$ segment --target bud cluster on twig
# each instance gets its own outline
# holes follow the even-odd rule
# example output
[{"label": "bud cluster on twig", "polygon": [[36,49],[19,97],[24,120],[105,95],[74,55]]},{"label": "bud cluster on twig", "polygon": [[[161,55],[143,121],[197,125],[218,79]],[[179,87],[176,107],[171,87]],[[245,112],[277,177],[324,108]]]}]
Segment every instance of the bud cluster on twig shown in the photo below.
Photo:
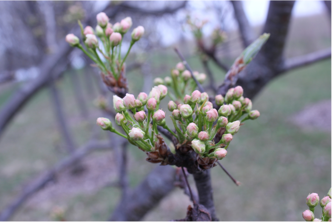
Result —
[{"label": "bud cluster on twig", "polygon": [[[330,189],[327,196],[323,197],[320,201],[320,199],[317,193],[312,193],[307,196],[306,200],[307,206],[308,204],[309,209],[304,211],[302,214],[303,217],[305,221],[331,221],[331,187]],[[321,206],[322,210],[322,216],[319,220],[319,218],[315,218],[314,211],[316,206],[318,206],[318,204]]]},{"label": "bud cluster on twig", "polygon": [[[96,15],[98,25],[96,26],[95,31],[90,25],[83,28],[80,22],[79,23],[81,30],[82,39],[84,44],[82,46],[78,37],[73,34],[68,34],[66,37],[66,41],[72,46],[80,49],[101,69],[103,80],[107,86],[113,87],[126,88],[127,86],[125,78],[125,66],[124,64],[128,56],[133,45],[141,38],[144,33],[144,28],[140,25],[132,31],[130,45],[124,57],[121,57],[121,46],[124,35],[128,32],[132,25],[132,18],[127,17],[118,22],[113,25],[109,22],[108,16],[103,12]],[[101,49],[99,42],[101,41],[103,47]]]}]

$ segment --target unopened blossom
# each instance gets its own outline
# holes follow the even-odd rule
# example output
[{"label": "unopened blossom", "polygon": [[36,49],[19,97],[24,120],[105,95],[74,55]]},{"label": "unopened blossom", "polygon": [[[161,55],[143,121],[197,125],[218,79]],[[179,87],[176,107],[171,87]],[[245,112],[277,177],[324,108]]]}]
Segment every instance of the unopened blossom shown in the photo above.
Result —
[{"label": "unopened blossom", "polygon": [[166,77],[165,77],[164,81],[165,79],[165,83],[167,86],[171,86],[172,82],[171,78],[168,76]]},{"label": "unopened blossom", "polygon": [[84,29],[84,35],[86,36],[88,34],[94,34],[93,28],[90,26],[86,26]]},{"label": "unopened blossom", "polygon": [[121,34],[116,32],[113,32],[110,36],[110,42],[112,46],[112,47],[116,46],[121,42],[122,38]]},{"label": "unopened blossom", "polygon": [[92,34],[87,34],[86,37],[85,44],[88,45],[86,46],[90,48],[94,48],[98,47],[98,41],[96,36]]},{"label": "unopened blossom", "polygon": [[308,210],[305,210],[302,214],[304,220],[307,221],[312,221],[314,219],[314,215],[312,211]]},{"label": "unopened blossom", "polygon": [[112,25],[109,23],[108,22],[105,32],[106,36],[108,37],[114,32],[112,28]]},{"label": "unopened blossom", "polygon": [[227,154],[227,150],[223,148],[217,148],[214,152],[214,154],[219,160],[224,158]]},{"label": "unopened blossom", "polygon": [[140,100],[136,99],[135,100],[135,108],[139,108],[138,109],[142,107],[143,105],[143,104]]},{"label": "unopened blossom", "polygon": [[192,139],[191,145],[195,152],[197,153],[201,153],[205,152],[205,147],[206,147],[204,142],[200,140],[196,139],[194,139],[193,141]]},{"label": "unopened blossom", "polygon": [[226,117],[230,115],[232,111],[230,106],[226,104],[224,105],[223,105],[219,108],[218,113],[219,115],[224,116]]},{"label": "unopened blossom", "polygon": [[164,85],[159,85],[157,86],[160,91],[161,95],[160,93],[160,99],[163,99],[167,94],[168,90],[166,86]]},{"label": "unopened blossom", "polygon": [[243,88],[241,86],[237,86],[234,88],[233,95],[235,99],[236,99],[240,98],[243,94]]},{"label": "unopened blossom", "polygon": [[115,122],[116,120],[117,125],[121,125],[121,123],[124,123],[124,125],[127,121],[124,116],[125,115],[123,115],[119,113],[117,113],[115,117]]},{"label": "unopened blossom", "polygon": [[133,41],[137,41],[141,38],[144,33],[144,28],[142,26],[138,26],[138,27],[134,29],[131,35]]},{"label": "unopened blossom", "polygon": [[331,202],[331,198],[328,196],[326,196],[322,198],[320,202],[320,206],[322,207],[326,206],[327,203]]},{"label": "unopened blossom", "polygon": [[180,108],[181,117],[182,115],[185,119],[186,118],[192,115],[193,114],[193,110],[192,110],[191,106],[190,106],[187,104],[183,104]]},{"label": "unopened blossom", "polygon": [[146,104],[148,99],[148,95],[146,93],[142,92],[140,93],[139,93],[137,98],[141,101],[144,106]]},{"label": "unopened blossom", "polygon": [[209,111],[213,109],[213,106],[209,104],[207,104],[202,108],[202,112],[204,115]]},{"label": "unopened blossom", "polygon": [[103,30],[98,24],[95,29],[96,33],[97,36],[101,38],[102,36],[103,38]]},{"label": "unopened blossom", "polygon": [[157,85],[164,84],[164,83],[163,79],[162,79],[158,77],[159,78],[155,78],[154,80],[154,84]]},{"label": "unopened blossom", "polygon": [[185,70],[184,72],[183,70],[182,77],[184,80],[184,81],[188,81],[191,77],[191,73],[187,70]]},{"label": "unopened blossom", "polygon": [[208,132],[204,131],[202,131],[198,133],[198,137],[201,141],[205,141],[209,139],[209,135]]},{"label": "unopened blossom", "polygon": [[202,103],[210,99],[209,98],[209,97],[207,93],[206,92],[202,92],[204,93],[201,93],[201,96],[199,100],[199,103]]},{"label": "unopened blossom", "polygon": [[106,118],[102,117],[99,117],[96,122],[97,124],[98,125],[103,129],[105,130],[110,129],[112,128],[112,124],[110,120]]},{"label": "unopened blossom", "polygon": [[121,112],[127,109],[126,108],[124,105],[123,100],[124,99],[122,99],[119,97],[115,95],[113,97],[113,105],[116,112]]},{"label": "unopened blossom", "polygon": [[325,217],[331,218],[331,202],[330,202],[328,203],[327,203],[323,210],[323,213]]},{"label": "unopened blossom", "polygon": [[222,116],[218,118],[218,126],[221,127],[225,127],[228,123],[228,118],[227,118],[223,116]]},{"label": "unopened blossom", "polygon": [[132,21],[131,17],[127,17],[124,19],[123,20],[127,21],[130,25],[131,27],[132,25]]},{"label": "unopened blossom", "polygon": [[237,121],[231,122],[227,124],[226,129],[228,133],[233,134],[237,133],[240,127],[240,123],[241,123],[238,119]]},{"label": "unopened blossom", "polygon": [[184,71],[185,67],[183,63],[181,62],[180,62],[176,65],[176,69],[180,71]]},{"label": "unopened blossom", "polygon": [[131,109],[135,108],[135,98],[133,94],[130,94],[126,93],[126,95],[123,99],[123,102],[125,106],[127,109]]},{"label": "unopened blossom", "polygon": [[249,98],[245,98],[243,101],[243,107],[245,108],[245,112],[250,112],[252,108],[252,102]]},{"label": "unopened blossom", "polygon": [[113,27],[113,31],[116,32],[120,33],[122,28],[120,23],[118,22],[114,24]]},{"label": "unopened blossom", "polygon": [[254,119],[258,118],[260,116],[260,112],[257,110],[253,110],[251,111],[250,111],[248,115],[249,115],[249,118],[253,120]]},{"label": "unopened blossom", "polygon": [[66,41],[72,46],[77,46],[79,43],[79,41],[78,37],[73,34],[67,34],[66,37]]},{"label": "unopened blossom", "polygon": [[175,70],[172,70],[171,75],[174,77],[178,77],[179,75],[179,71],[177,69],[173,69]]},{"label": "unopened blossom", "polygon": [[129,137],[134,140],[138,140],[143,139],[145,133],[139,128],[137,128],[133,127],[129,132]]},{"label": "unopened blossom", "polygon": [[189,95],[185,95],[184,99],[184,103],[186,104],[190,104],[189,103],[191,99],[191,96]]},{"label": "unopened blossom", "polygon": [[96,17],[97,21],[99,26],[103,28],[106,27],[109,20],[108,16],[103,12],[99,13],[98,13]]},{"label": "unopened blossom", "polygon": [[145,120],[146,118],[146,113],[143,111],[138,111],[140,112],[136,112],[136,114],[134,116],[135,120],[139,122],[141,122]]},{"label": "unopened blossom", "polygon": [[172,116],[173,116],[175,120],[179,120],[181,117],[180,111],[177,109],[176,109],[172,111]]},{"label": "unopened blossom", "polygon": [[122,19],[124,20],[121,20],[120,24],[121,26],[121,33],[125,33],[130,29],[131,25],[126,19]]},{"label": "unopened blossom", "polygon": [[176,103],[173,101],[169,101],[168,106],[168,110],[172,112],[172,111],[176,109],[177,107]]},{"label": "unopened blossom", "polygon": [[218,118],[218,111],[216,109],[213,109],[209,110],[206,114],[206,120],[209,122],[213,122],[217,120]]},{"label": "unopened blossom", "polygon": [[154,86],[156,87],[153,87],[149,94],[149,98],[155,98],[158,102],[160,101],[161,93],[161,92],[158,86]]},{"label": "unopened blossom", "polygon": [[192,123],[188,124],[187,128],[187,132],[189,137],[192,138],[196,137],[198,133],[198,129],[199,130],[197,125],[195,123]]},{"label": "unopened blossom", "polygon": [[206,74],[202,73],[200,74],[196,77],[196,78],[198,82],[202,84],[203,83],[205,82],[206,78]]},{"label": "unopened blossom", "polygon": [[226,102],[230,102],[233,98],[234,90],[234,88],[230,88],[227,92],[225,96],[225,100]]},{"label": "unopened blossom", "polygon": [[149,99],[148,100],[146,106],[148,110],[152,111],[156,109],[157,104],[157,100],[155,98],[151,98]]},{"label": "unopened blossom", "polygon": [[199,101],[201,97],[201,92],[197,90],[193,91],[193,92],[191,96],[191,102],[195,103],[199,102]]},{"label": "unopened blossom", "polygon": [[236,100],[235,99],[232,103],[233,107],[234,105],[235,110],[240,110],[242,106],[241,102],[240,102]]},{"label": "unopened blossom", "polygon": [[155,112],[153,116],[153,120],[154,120],[158,123],[159,123],[163,120],[165,119],[165,112],[161,110],[159,110]]},{"label": "unopened blossom", "polygon": [[223,142],[227,143],[231,142],[233,138],[232,134],[228,133],[224,133],[226,134],[223,134],[222,139]]}]

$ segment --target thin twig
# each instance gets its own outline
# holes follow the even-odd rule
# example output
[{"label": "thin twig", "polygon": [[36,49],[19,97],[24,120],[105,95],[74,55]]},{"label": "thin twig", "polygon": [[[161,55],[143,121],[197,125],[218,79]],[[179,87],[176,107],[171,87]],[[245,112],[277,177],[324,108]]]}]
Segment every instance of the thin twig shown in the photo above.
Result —
[{"label": "thin twig", "polygon": [[217,162],[218,164],[229,177],[238,187],[240,184],[240,182],[235,179],[234,178],[221,164],[218,160]]},{"label": "thin twig", "polygon": [[192,77],[197,85],[198,88],[200,92],[205,92],[202,86],[201,85],[197,80],[193,74],[193,72],[189,65],[182,55],[177,48],[174,48],[175,51],[181,59],[183,64],[185,65],[187,69],[191,74]]},{"label": "thin twig", "polygon": [[194,204],[196,204],[192,191],[187,179],[187,176],[186,175],[183,167],[181,167],[184,178],[185,178],[186,184],[188,188],[190,193],[190,197]]}]

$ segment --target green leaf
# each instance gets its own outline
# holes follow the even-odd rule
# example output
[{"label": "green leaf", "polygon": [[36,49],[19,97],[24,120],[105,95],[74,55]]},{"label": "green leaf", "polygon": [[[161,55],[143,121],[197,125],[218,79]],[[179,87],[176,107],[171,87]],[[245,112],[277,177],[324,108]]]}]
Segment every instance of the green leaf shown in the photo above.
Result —
[{"label": "green leaf", "polygon": [[252,61],[252,60],[256,55],[267,40],[269,38],[270,34],[265,33],[262,35],[251,44],[244,50],[242,54],[244,63],[246,65]]}]

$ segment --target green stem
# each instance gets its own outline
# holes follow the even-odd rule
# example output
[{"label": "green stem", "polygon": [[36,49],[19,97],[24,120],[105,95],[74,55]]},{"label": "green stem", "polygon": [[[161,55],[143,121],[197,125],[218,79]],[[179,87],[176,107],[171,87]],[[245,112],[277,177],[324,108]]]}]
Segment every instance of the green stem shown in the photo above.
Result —
[{"label": "green stem", "polygon": [[185,138],[185,137],[181,131],[178,127],[174,118],[172,116],[170,117],[172,121],[176,131],[177,131],[178,134],[180,138],[180,142],[183,142]]},{"label": "green stem", "polygon": [[95,54],[97,59],[104,69],[104,71],[107,71],[107,68],[106,68],[104,63],[102,62],[97,53],[97,50],[95,49],[93,50]]},{"label": "green stem", "polygon": [[95,58],[90,55],[83,47],[79,44],[77,47],[83,51],[87,56],[97,64],[98,64],[97,60],[95,60]]},{"label": "green stem", "polygon": [[[119,46],[118,60],[120,64],[121,58],[121,51],[122,41],[121,39]],[[122,65],[120,68],[121,70]],[[123,39],[123,34],[122,37]]]},{"label": "green stem", "polygon": [[125,135],[121,133],[116,130],[114,130],[110,131],[118,135],[123,137],[123,138],[127,139],[129,138]]},{"label": "green stem", "polygon": [[169,132],[179,140],[178,136],[177,136],[165,123],[162,127],[169,131]]},{"label": "green stem", "polygon": [[146,126],[145,133],[148,134],[150,124],[150,120],[151,112],[152,111],[148,110],[147,124]]},{"label": "green stem", "polygon": [[[125,61],[127,57],[128,56],[131,49],[135,42],[133,41],[131,41],[129,48],[126,54],[121,63],[120,70],[122,68],[123,64]],[[120,51],[119,53],[121,53]]]}]

